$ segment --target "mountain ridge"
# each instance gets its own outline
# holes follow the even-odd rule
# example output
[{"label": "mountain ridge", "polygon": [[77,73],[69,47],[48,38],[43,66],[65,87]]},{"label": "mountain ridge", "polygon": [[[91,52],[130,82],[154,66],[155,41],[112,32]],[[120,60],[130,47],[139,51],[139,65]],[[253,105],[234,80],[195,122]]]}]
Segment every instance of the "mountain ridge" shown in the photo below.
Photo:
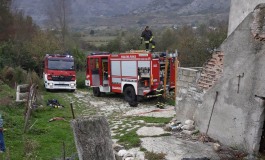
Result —
[{"label": "mountain ridge", "polygon": [[[210,13],[212,15],[222,15],[222,19],[228,19],[228,14],[231,0],[184,0],[186,1],[180,0],[132,0],[134,1],[128,0],[64,0],[69,2],[71,11],[71,18],[73,21],[73,25],[86,25],[84,24],[93,25],[126,25],[141,22],[141,19],[144,23],[148,23],[157,22],[163,16],[165,21],[170,21],[172,24],[172,18],[178,19],[178,23],[190,23],[194,20],[191,19],[186,22],[179,17],[184,16],[192,16],[201,15],[202,19],[204,15],[206,19]],[[54,0],[13,0],[12,7],[14,9],[21,10],[27,15],[32,16],[33,20],[38,24],[42,26],[47,25],[48,18],[46,13],[49,12],[49,5],[53,3]],[[115,24],[117,18],[121,20],[119,24]],[[115,23],[112,23],[112,20],[115,21]],[[151,16],[151,19],[147,18]]]}]

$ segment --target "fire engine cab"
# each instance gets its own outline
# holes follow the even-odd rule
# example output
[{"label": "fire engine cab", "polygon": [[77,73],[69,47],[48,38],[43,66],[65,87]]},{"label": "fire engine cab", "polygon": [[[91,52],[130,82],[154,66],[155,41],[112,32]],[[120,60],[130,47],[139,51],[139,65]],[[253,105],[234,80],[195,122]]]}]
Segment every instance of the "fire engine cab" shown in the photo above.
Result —
[{"label": "fire engine cab", "polygon": [[44,85],[47,90],[60,89],[66,89],[71,91],[75,91],[76,87],[76,74],[74,64],[74,60],[73,56],[69,55],[53,54],[47,54],[44,59],[43,64],[44,71],[43,74]]},{"label": "fire engine cab", "polygon": [[[86,86],[92,87],[94,96],[99,96],[103,93],[107,93],[111,92],[116,93],[123,93],[126,101],[129,102],[130,106],[137,106],[137,99],[145,97],[149,98],[150,97],[160,96],[163,89],[163,84],[165,68],[165,60],[166,62],[165,54],[151,53],[144,50],[143,51],[131,51],[128,53],[113,54],[105,53],[93,53],[87,57],[87,65],[86,78],[85,82]],[[172,55],[171,58],[168,58],[168,66],[167,89],[175,89],[175,70],[174,61],[175,59]]]}]

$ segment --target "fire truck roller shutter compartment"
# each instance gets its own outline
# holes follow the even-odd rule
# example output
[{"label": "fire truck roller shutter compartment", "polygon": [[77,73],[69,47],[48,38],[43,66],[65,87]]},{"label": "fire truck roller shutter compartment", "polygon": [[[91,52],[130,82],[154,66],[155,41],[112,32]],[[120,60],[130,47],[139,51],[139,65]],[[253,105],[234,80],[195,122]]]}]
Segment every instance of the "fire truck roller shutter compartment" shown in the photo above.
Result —
[{"label": "fire truck roller shutter compartment", "polygon": [[137,89],[136,91],[137,85],[137,61],[121,61],[122,73],[122,86],[123,90],[125,89],[124,86],[127,85],[132,85],[135,91],[135,92],[137,96]]},{"label": "fire truck roller shutter compartment", "polygon": [[121,85],[121,67],[120,69],[121,62],[119,61],[111,61],[111,80],[112,84],[111,86],[112,92],[120,93],[122,92]]},{"label": "fire truck roller shutter compartment", "polygon": [[99,59],[97,58],[93,59],[92,60],[94,64],[92,70],[92,86],[99,86],[100,85],[100,81],[99,68]]}]

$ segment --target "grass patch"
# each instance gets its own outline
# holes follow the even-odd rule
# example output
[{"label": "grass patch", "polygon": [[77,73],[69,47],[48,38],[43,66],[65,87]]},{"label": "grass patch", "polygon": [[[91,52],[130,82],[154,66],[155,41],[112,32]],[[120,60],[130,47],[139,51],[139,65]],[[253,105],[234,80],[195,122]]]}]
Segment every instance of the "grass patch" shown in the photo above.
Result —
[{"label": "grass patch", "polygon": [[[76,151],[73,134],[70,125],[69,121],[71,120],[70,99],[64,98],[68,96],[73,96],[68,92],[45,92],[41,93],[43,97],[42,101],[43,107],[37,109],[33,112],[28,125],[32,127],[27,133],[23,133],[24,123],[24,109],[25,105],[23,103],[21,104],[14,103],[15,99],[15,90],[11,88],[6,85],[0,85],[0,101],[7,102],[9,103],[0,103],[0,112],[3,116],[5,132],[4,131],[4,136],[7,150],[9,150],[10,159],[14,160],[19,159],[47,159],[62,158],[62,144],[64,141],[66,148],[66,156],[71,156],[76,153]],[[47,99],[57,99],[61,104],[65,106],[63,109],[53,108],[46,106]],[[67,121],[61,121],[47,122],[54,117],[64,117]],[[0,159],[5,159],[8,157],[8,153],[3,153],[5,154],[0,155]],[[32,126],[32,125],[35,121],[35,124]]]},{"label": "grass patch", "polygon": [[165,124],[169,123],[172,119],[172,117],[168,118],[160,117],[133,117],[133,120],[137,121],[138,120],[142,120],[146,122],[147,123],[161,123]]},{"label": "grass patch", "polygon": [[170,98],[166,99],[166,103],[170,105],[175,106],[175,104],[176,104],[174,99],[168,99]]},{"label": "grass patch", "polygon": [[146,159],[155,160],[165,160],[165,158],[166,154],[161,152],[162,153],[156,153],[152,151],[153,152],[146,151],[145,153],[145,157]]},{"label": "grass patch", "polygon": [[137,134],[137,132],[136,134],[137,129],[134,129],[132,130],[127,133],[126,133],[122,136],[115,136],[115,138],[119,139],[118,142],[125,146],[125,148],[129,149],[127,148],[139,147],[141,142],[140,139],[140,138]]}]

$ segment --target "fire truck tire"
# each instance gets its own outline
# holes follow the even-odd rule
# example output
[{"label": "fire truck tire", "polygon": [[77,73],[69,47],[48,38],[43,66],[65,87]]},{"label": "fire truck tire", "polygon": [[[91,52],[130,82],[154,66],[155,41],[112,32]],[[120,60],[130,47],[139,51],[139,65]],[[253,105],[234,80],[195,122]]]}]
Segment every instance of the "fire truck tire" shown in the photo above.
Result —
[{"label": "fire truck tire", "polygon": [[124,96],[126,101],[130,103],[128,104],[133,107],[136,107],[138,105],[137,98],[137,94],[136,96],[135,91],[133,87],[131,86],[127,86],[124,90]]},{"label": "fire truck tire", "polygon": [[99,87],[93,87],[93,95],[97,97],[100,97],[101,93]]},{"label": "fire truck tire", "polygon": [[132,107],[137,107],[138,106],[138,102],[136,101],[133,101],[129,102],[129,105]]}]

